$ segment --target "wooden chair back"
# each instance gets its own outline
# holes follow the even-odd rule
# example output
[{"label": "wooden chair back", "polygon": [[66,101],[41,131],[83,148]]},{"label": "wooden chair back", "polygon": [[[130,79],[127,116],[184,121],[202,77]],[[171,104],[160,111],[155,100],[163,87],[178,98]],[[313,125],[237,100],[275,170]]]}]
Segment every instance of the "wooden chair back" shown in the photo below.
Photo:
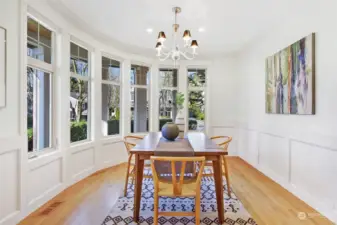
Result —
[{"label": "wooden chair back", "polygon": [[230,136],[215,136],[210,138],[211,140],[222,139],[223,141],[219,143],[216,144],[220,146],[226,151],[228,150],[228,146],[231,141],[232,141],[232,137]]},{"label": "wooden chair back", "polygon": [[135,136],[134,136],[128,135],[130,136],[125,136],[124,139],[124,143],[128,154],[130,154],[130,150],[135,146],[136,146],[136,145],[135,141],[136,142],[143,139],[143,137]]},{"label": "wooden chair back", "polygon": [[[153,176],[155,187],[155,189],[158,189],[158,187],[160,180],[159,174],[156,168],[155,163],[156,161],[161,162],[171,162],[172,179],[170,183],[172,184],[172,193],[176,196],[180,196],[182,193],[182,191],[184,183],[185,173],[186,163],[190,162],[191,163],[199,163],[200,167],[200,171],[196,176],[195,183],[198,187],[199,186],[201,181],[202,176],[202,172],[204,168],[205,164],[205,157],[174,157],[156,156],[152,156],[151,159],[151,164]],[[176,163],[181,163],[180,170],[181,171],[176,171],[177,168]]]}]

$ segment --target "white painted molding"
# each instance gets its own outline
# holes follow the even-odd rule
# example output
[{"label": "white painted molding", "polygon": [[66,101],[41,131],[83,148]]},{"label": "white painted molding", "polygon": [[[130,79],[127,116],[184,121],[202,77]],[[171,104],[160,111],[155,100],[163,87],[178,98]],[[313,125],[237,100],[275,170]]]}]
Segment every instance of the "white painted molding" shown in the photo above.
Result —
[{"label": "white painted molding", "polygon": [[[316,139],[311,139],[309,140],[305,137],[298,138],[294,138],[291,136],[284,136],[279,133],[277,133],[251,128],[245,124],[236,128],[248,132],[253,132],[258,134],[258,140],[256,144],[258,149],[258,164],[253,166],[279,184],[284,188],[302,200],[310,205],[325,216],[331,220],[337,222],[337,214],[335,208],[335,202],[337,199],[327,199],[322,202],[321,199],[311,195],[305,190],[302,188],[297,187],[291,183],[291,159],[292,143],[296,142],[326,150],[337,153],[337,145],[332,145],[334,141],[330,141],[328,145],[322,145],[322,142],[315,143],[313,140],[318,140]],[[288,161],[287,166],[289,170],[286,177],[282,177],[273,172],[271,169],[262,164],[261,165],[260,156],[261,152],[260,151],[261,135],[265,135],[277,138],[285,139],[284,140],[286,143],[288,154]],[[245,155],[238,154],[241,158],[251,165],[245,158]],[[320,139],[327,139],[327,137],[322,137],[321,135]],[[240,145],[239,147],[239,154],[240,152]],[[246,139],[241,141],[247,141]],[[240,135],[238,138],[241,139]]]}]

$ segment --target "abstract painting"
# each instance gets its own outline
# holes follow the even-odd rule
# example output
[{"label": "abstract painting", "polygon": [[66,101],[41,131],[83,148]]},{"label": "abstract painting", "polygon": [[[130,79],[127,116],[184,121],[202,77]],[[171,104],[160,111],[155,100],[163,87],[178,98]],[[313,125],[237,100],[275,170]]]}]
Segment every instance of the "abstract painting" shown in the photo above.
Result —
[{"label": "abstract painting", "polygon": [[6,102],[5,99],[6,101],[6,31],[4,28],[0,27],[0,108],[4,107]]},{"label": "abstract painting", "polygon": [[284,49],[266,59],[266,113],[283,114],[289,114],[310,115],[315,114],[315,34],[313,33],[306,37],[305,37]]}]

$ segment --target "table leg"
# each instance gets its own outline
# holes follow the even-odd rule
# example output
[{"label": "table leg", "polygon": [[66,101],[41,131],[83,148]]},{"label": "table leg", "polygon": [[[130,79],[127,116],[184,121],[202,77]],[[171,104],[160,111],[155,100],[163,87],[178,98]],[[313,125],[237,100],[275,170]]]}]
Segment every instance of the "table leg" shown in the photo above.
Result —
[{"label": "table leg", "polygon": [[135,179],[134,198],[134,212],[133,216],[134,222],[138,222],[139,221],[140,207],[141,199],[142,185],[143,175],[144,163],[144,159],[140,159],[139,154],[136,154],[135,157]]},{"label": "table leg", "polygon": [[220,224],[224,223],[224,209],[223,190],[222,172],[221,163],[221,156],[219,156],[218,155],[217,160],[213,160],[213,167],[214,173],[215,187],[217,202],[218,217]]}]

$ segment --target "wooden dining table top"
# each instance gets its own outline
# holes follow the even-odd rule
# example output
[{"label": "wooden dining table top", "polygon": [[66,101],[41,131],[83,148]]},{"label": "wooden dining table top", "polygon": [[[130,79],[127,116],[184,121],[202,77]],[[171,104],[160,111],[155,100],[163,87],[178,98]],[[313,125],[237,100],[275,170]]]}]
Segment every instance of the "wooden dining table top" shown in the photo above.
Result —
[{"label": "wooden dining table top", "polygon": [[[195,156],[201,156],[214,155],[212,156],[221,155],[228,155],[228,152],[223,150],[223,148],[219,146],[205,134],[201,132],[189,132],[185,135],[185,139],[189,140],[190,145],[193,149]],[[158,144],[161,140],[162,136],[161,132],[151,132],[143,138],[137,145],[130,150],[130,153],[137,154],[154,155],[154,151],[158,148]],[[172,141],[172,147],[173,145],[175,141]],[[188,148],[188,146],[185,147]]]}]

